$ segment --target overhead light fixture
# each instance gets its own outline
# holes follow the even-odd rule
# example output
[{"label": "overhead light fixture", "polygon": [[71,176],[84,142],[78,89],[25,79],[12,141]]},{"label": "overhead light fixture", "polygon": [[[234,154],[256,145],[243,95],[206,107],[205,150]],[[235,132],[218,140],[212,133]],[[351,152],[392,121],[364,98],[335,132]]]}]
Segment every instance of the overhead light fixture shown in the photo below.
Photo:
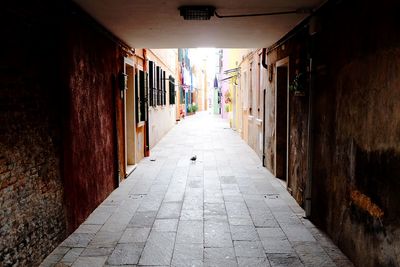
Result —
[{"label": "overhead light fixture", "polygon": [[211,16],[214,16],[215,8],[216,7],[210,6],[183,6],[179,8],[180,12],[180,15],[183,16],[184,20],[210,20]]}]

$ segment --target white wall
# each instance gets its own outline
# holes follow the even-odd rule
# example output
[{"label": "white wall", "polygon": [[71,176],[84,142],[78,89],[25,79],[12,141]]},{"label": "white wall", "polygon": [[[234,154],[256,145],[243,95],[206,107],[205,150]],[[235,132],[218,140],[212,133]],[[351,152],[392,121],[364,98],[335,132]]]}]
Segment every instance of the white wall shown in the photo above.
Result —
[{"label": "white wall", "polygon": [[[166,105],[163,106],[149,107],[149,133],[150,149],[152,149],[171,128],[175,125],[176,119],[176,109],[175,105],[169,105],[169,84],[166,80]],[[177,68],[177,61],[178,49],[149,49],[147,53],[147,59],[154,61],[156,65],[161,67],[166,73],[166,79],[170,75],[174,77],[176,82],[178,81]]]}]

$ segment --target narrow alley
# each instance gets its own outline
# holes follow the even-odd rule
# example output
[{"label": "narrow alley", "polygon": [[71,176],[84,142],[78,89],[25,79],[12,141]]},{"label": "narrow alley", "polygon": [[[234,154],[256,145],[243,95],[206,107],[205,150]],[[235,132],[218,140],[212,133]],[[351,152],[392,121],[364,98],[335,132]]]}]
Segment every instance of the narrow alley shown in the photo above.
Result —
[{"label": "narrow alley", "polygon": [[[304,212],[286,190],[285,185],[266,170],[253,150],[229,126],[227,122],[219,117],[204,112],[186,118],[177,124],[151,151],[150,157],[143,159],[134,171],[88,218],[85,222],[45,259],[41,266],[65,266],[113,266],[117,265],[162,266],[314,266],[353,266],[350,262],[330,240],[304,217]],[[195,154],[197,161],[190,160]]]}]

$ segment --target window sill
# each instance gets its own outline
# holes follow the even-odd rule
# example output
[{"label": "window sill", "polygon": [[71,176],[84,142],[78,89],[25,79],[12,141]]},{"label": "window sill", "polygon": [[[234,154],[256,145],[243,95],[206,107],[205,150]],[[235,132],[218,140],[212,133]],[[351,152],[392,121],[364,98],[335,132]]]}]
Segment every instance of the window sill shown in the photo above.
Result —
[{"label": "window sill", "polygon": [[256,119],[255,121],[257,125],[261,126],[263,121],[260,119]]},{"label": "window sill", "polygon": [[137,127],[142,127],[146,124],[144,123],[146,122],[142,121],[137,123]]},{"label": "window sill", "polygon": [[248,117],[249,122],[250,120],[251,122],[254,118],[254,116],[250,115]]}]

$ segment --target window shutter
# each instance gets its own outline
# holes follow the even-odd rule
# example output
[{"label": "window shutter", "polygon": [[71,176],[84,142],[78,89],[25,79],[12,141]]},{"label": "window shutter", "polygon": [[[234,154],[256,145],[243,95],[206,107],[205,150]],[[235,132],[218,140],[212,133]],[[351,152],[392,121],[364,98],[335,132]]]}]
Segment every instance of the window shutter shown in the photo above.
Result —
[{"label": "window shutter", "polygon": [[152,106],[155,107],[157,103],[157,84],[158,80],[157,76],[156,67],[155,63],[153,63],[153,79],[154,79],[152,91],[152,96],[153,94],[152,101]]},{"label": "window shutter", "polygon": [[160,91],[160,105],[164,105],[163,99],[164,83],[164,73],[162,69],[160,71],[161,78]]},{"label": "window shutter", "polygon": [[145,121],[145,75],[144,71],[139,70],[139,116],[140,121]]},{"label": "window shutter", "polygon": [[160,105],[160,95],[161,79],[161,73],[160,68],[158,65],[156,68],[157,79],[156,96],[156,105]]},{"label": "window shutter", "polygon": [[145,84],[144,93],[145,91],[144,100],[144,106],[143,104],[144,112],[144,120],[146,121],[148,120],[148,116],[149,98],[149,74],[146,72],[144,72],[145,80],[144,79]]},{"label": "window shutter", "polygon": [[135,90],[135,117],[136,123],[139,122],[139,90],[139,77],[138,72],[136,72],[135,77],[135,84],[134,82]]},{"label": "window shutter", "polygon": [[150,106],[154,106],[154,101],[153,97],[154,97],[153,91],[155,87],[155,77],[154,68],[155,66],[153,61],[149,61],[149,104]]},{"label": "window shutter", "polygon": [[163,71],[163,105],[166,105],[166,73],[167,72]]},{"label": "window shutter", "polygon": [[169,79],[169,102],[171,105],[175,104],[175,81],[174,79],[170,74]]}]

